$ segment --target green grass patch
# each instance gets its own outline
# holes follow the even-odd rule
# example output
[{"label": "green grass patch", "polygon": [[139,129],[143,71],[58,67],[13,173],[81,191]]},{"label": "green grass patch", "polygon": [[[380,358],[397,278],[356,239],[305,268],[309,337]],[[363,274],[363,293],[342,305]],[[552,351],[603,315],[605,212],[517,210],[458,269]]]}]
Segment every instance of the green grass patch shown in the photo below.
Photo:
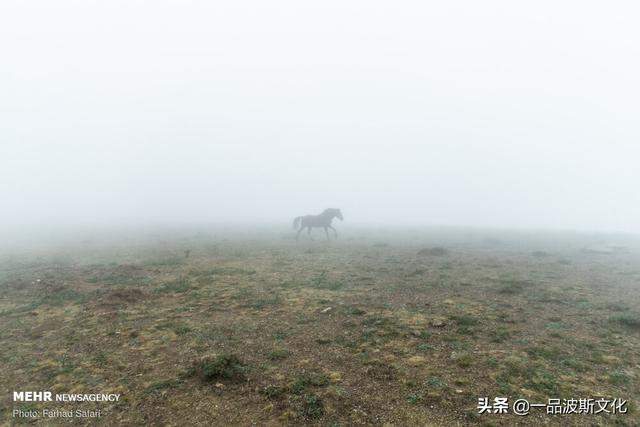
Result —
[{"label": "green grass patch", "polygon": [[559,359],[561,354],[560,350],[556,347],[552,346],[547,346],[539,345],[537,346],[532,346],[527,348],[526,351],[531,357],[549,360],[555,360]]},{"label": "green grass patch", "polygon": [[532,377],[523,385],[527,388],[540,392],[549,396],[556,395],[558,391],[558,384],[555,375],[545,370],[541,369],[537,369]]},{"label": "green grass patch", "polygon": [[183,324],[180,325],[178,325],[173,329],[174,331],[177,335],[182,336],[187,334],[193,330],[187,325]]},{"label": "green grass patch", "polygon": [[197,272],[200,276],[208,276],[223,275],[227,276],[240,275],[252,275],[256,274],[256,271],[251,269],[246,269],[234,267],[216,267]]},{"label": "green grass patch", "polygon": [[350,306],[345,309],[345,312],[350,315],[360,316],[365,314],[367,313],[363,310],[357,307]]},{"label": "green grass patch", "polygon": [[640,314],[634,313],[628,312],[630,313],[625,313],[617,315],[610,317],[610,321],[632,329],[636,329],[636,330],[640,329]]},{"label": "green grass patch", "polygon": [[615,385],[625,385],[630,383],[631,379],[629,375],[625,372],[621,370],[617,370],[609,374],[608,378],[609,382]]},{"label": "green grass patch", "polygon": [[469,354],[462,354],[456,358],[456,362],[459,366],[463,368],[467,368],[471,366],[473,362],[473,357]]},{"label": "green grass patch", "polygon": [[311,278],[309,282],[311,286],[318,289],[333,290],[338,290],[344,288],[344,283],[339,281],[329,279],[325,271],[324,271],[319,274]]},{"label": "green grass patch", "polygon": [[156,293],[183,293],[188,291],[192,288],[189,282],[186,278],[180,278],[175,280],[163,283],[160,287],[155,290]]},{"label": "green grass patch", "polygon": [[425,385],[426,385],[431,388],[444,388],[446,387],[446,383],[440,378],[435,376],[431,376],[425,381]]},{"label": "green grass patch", "polygon": [[277,386],[273,385],[269,385],[260,390],[260,393],[268,399],[277,399],[285,395],[287,391],[286,387]]},{"label": "green grass patch", "polygon": [[191,369],[190,374],[199,378],[204,382],[211,382],[215,380],[224,380],[241,381],[245,379],[246,365],[241,361],[239,357],[233,354],[226,353],[211,357],[207,357],[196,361]]},{"label": "green grass patch", "polygon": [[519,280],[500,280],[501,285],[498,289],[498,293],[504,295],[515,295],[520,293],[524,291],[529,283],[530,282]]},{"label": "green grass patch", "polygon": [[622,302],[613,302],[605,305],[605,308],[611,311],[619,312],[626,311],[630,310],[629,306],[626,304]]},{"label": "green grass patch", "polygon": [[287,349],[278,348],[273,350],[269,352],[267,356],[270,360],[275,361],[284,359],[288,357],[290,353]]},{"label": "green grass patch", "polygon": [[414,393],[412,393],[408,395],[406,399],[409,404],[415,405],[419,403],[423,400],[423,394],[418,392]]},{"label": "green grass patch", "polygon": [[458,326],[463,327],[469,327],[477,325],[479,322],[479,320],[473,316],[469,315],[453,315],[449,318],[454,321],[455,321]]},{"label": "green grass patch", "polygon": [[176,267],[182,265],[185,261],[184,257],[172,256],[171,257],[161,258],[148,261],[144,263],[145,266],[156,267]]},{"label": "green grass patch", "polygon": [[435,348],[431,345],[426,343],[421,343],[423,344],[419,344],[416,348],[418,348],[416,349],[422,352],[427,352]]},{"label": "green grass patch", "polygon": [[497,368],[499,365],[499,363],[496,357],[492,356],[490,356],[487,360],[487,365],[492,368]]},{"label": "green grass patch", "polygon": [[322,399],[318,396],[314,394],[305,394],[301,399],[301,404],[298,413],[302,418],[310,420],[315,420],[319,419],[323,417],[325,413],[324,405]]},{"label": "green grass patch", "polygon": [[183,382],[178,379],[168,379],[154,382],[145,389],[145,393],[152,394],[161,392],[168,389],[173,388],[181,384]]},{"label": "green grass patch", "polygon": [[310,387],[323,387],[329,384],[329,377],[322,373],[314,372],[307,372],[299,374],[295,377],[292,383],[290,388],[293,394],[299,394],[305,391]]},{"label": "green grass patch", "polygon": [[257,310],[261,310],[267,307],[277,305],[281,303],[281,297],[278,295],[273,295],[273,296],[261,298],[258,298],[246,304],[245,307],[249,307]]},{"label": "green grass patch", "polygon": [[46,296],[42,297],[42,304],[52,306],[62,306],[68,303],[82,303],[86,301],[87,295],[79,292],[73,289],[67,288],[51,293]]},{"label": "green grass patch", "polygon": [[490,331],[489,335],[491,339],[492,342],[497,343],[502,343],[509,339],[511,335],[510,331],[507,328],[501,327],[498,328]]}]

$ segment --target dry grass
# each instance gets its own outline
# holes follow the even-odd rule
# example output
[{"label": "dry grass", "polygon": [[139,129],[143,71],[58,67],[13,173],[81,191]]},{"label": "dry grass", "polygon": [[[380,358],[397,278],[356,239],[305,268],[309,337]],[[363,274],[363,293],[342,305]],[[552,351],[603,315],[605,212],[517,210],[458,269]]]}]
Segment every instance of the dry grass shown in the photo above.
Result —
[{"label": "dry grass", "polygon": [[[137,248],[137,253],[123,255],[118,248],[4,256],[0,264],[0,363],[0,382],[6,390],[50,390],[60,392],[115,392],[124,395],[121,403],[93,405],[105,414],[97,423],[200,425],[297,424],[343,425],[364,424],[420,425],[483,424],[501,425],[549,423],[555,425],[591,423],[633,425],[640,423],[637,407],[640,383],[640,251],[632,249],[618,254],[584,254],[582,242],[559,245],[554,241],[509,245],[509,237],[478,237],[470,241],[402,240],[391,235],[362,235],[336,242],[295,242],[274,238],[213,240],[201,238],[188,243],[189,257],[185,256],[184,242]],[[476,415],[477,398],[485,396],[524,397],[539,403],[551,397],[618,397],[630,400],[630,413],[624,416],[550,417],[539,411],[528,417]],[[2,423],[10,422],[10,393],[2,396]]]}]

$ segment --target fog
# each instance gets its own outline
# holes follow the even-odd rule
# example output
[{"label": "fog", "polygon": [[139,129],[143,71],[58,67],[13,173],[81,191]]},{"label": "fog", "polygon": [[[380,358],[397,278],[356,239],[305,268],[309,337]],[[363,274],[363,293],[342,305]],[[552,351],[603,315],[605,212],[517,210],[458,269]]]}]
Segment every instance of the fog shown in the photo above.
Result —
[{"label": "fog", "polygon": [[220,222],[288,224],[294,216],[319,212],[328,206],[342,208],[346,224],[462,226],[640,232],[639,158],[640,116],[640,28],[637,24],[640,8],[636,2],[483,2],[277,1],[189,2],[167,1],[4,1],[0,7],[0,221],[6,229],[62,225],[182,224]]}]

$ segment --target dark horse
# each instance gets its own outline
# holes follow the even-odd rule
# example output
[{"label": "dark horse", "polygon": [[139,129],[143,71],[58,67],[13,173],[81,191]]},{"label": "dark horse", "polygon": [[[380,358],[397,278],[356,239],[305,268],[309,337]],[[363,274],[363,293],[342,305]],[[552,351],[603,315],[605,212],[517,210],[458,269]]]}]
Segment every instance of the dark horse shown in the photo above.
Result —
[{"label": "dark horse", "polygon": [[300,234],[304,228],[308,228],[308,233],[310,236],[312,227],[320,227],[324,228],[328,241],[329,239],[328,227],[334,231],[335,237],[337,239],[337,231],[332,227],[331,223],[334,217],[336,217],[343,221],[343,217],[340,209],[330,208],[317,215],[313,215],[299,216],[294,219],[293,226],[297,230],[296,240],[298,240]]}]

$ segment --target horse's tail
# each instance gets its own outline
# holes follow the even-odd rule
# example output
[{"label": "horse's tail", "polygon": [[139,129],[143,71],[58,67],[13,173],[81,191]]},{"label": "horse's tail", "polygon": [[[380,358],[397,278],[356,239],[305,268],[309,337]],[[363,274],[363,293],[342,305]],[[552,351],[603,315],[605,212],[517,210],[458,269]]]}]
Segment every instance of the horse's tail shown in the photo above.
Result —
[{"label": "horse's tail", "polygon": [[295,218],[293,222],[293,227],[294,229],[298,229],[301,221],[302,220],[302,216],[299,216]]}]

